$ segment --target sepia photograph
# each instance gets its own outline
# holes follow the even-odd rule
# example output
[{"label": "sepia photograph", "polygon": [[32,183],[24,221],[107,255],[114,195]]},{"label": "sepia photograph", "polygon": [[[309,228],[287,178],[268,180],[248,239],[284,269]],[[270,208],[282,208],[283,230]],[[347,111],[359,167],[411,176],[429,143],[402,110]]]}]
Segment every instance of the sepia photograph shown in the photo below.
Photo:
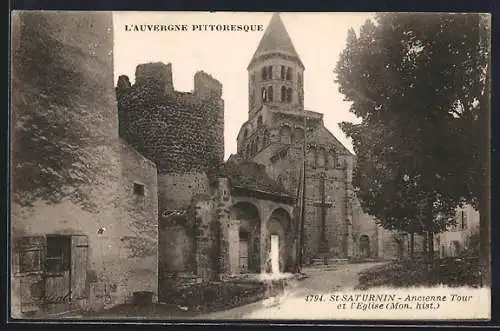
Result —
[{"label": "sepia photograph", "polygon": [[13,11],[11,15],[10,136],[10,320],[15,321],[129,321],[346,320],[491,320],[490,157],[491,15],[482,13],[326,12],[265,12]]}]

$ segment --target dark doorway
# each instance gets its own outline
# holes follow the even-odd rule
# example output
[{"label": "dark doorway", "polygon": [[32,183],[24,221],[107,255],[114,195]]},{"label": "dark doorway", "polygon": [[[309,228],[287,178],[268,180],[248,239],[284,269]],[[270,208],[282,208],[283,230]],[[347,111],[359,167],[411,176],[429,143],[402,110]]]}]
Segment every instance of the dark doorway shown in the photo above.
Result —
[{"label": "dark doorway", "polygon": [[366,235],[362,235],[360,238],[359,242],[361,257],[365,258],[369,258],[370,256],[370,246],[369,237]]}]

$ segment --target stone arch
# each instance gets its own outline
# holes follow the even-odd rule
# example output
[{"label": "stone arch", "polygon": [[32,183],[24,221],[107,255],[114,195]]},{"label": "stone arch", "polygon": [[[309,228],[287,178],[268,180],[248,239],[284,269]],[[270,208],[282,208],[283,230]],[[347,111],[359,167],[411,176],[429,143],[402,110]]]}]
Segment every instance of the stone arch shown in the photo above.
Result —
[{"label": "stone arch", "polygon": [[283,125],[280,130],[281,142],[284,144],[290,144],[291,142],[292,129],[287,125]]},{"label": "stone arch", "polygon": [[252,203],[244,201],[240,201],[231,206],[230,211],[230,219],[239,221],[238,242],[239,253],[238,258],[239,268],[241,273],[248,273],[246,272],[256,273],[260,273],[260,243],[261,223],[259,209]]},{"label": "stone arch", "polygon": [[266,265],[266,271],[271,272],[271,240],[272,236],[279,236],[279,272],[292,272],[295,259],[295,250],[293,237],[294,229],[291,214],[280,206],[272,211],[269,218],[269,223],[268,238],[266,238],[267,256]]},{"label": "stone arch", "polygon": [[360,256],[364,258],[368,258],[371,256],[370,247],[370,239],[368,235],[364,234],[365,235],[361,235],[359,239],[359,248]]}]

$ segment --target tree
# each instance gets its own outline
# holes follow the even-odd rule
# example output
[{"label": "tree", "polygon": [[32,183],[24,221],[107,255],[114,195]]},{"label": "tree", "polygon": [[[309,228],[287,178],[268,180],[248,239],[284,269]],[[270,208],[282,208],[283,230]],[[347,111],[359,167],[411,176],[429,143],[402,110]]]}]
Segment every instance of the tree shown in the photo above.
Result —
[{"label": "tree", "polygon": [[[384,228],[429,233],[429,242],[433,242],[432,234],[443,230],[452,220],[448,217],[459,204],[470,203],[479,209],[488,203],[487,185],[488,179],[487,125],[489,117],[488,71],[489,57],[489,26],[480,14],[446,14],[384,13],[376,15],[376,24],[368,20],[361,28],[359,38],[352,29],[348,32],[347,43],[335,70],[339,91],[345,95],[345,100],[352,102],[351,111],[362,119],[361,124],[342,123],[341,128],[353,141],[357,162],[353,181],[364,210],[378,219]],[[489,253],[489,233],[483,232],[482,248]],[[481,214],[481,224],[488,224],[488,215]],[[429,258],[433,256],[433,245],[429,245]]]}]

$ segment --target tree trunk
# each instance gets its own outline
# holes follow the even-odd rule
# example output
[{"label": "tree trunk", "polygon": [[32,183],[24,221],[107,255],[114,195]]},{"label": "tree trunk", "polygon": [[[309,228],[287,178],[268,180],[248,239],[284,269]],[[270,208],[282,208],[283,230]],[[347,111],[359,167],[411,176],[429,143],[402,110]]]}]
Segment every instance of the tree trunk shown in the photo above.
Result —
[{"label": "tree trunk", "polygon": [[410,233],[410,259],[413,260],[414,258],[414,233],[412,233],[414,232]]},{"label": "tree trunk", "polygon": [[434,259],[434,233],[431,231],[429,231],[428,236],[428,242],[429,240],[428,246],[429,262],[431,262],[432,263]]},{"label": "tree trunk", "polygon": [[433,230],[434,224],[433,203],[433,198],[429,196],[427,199],[426,221],[427,229],[428,227],[427,236],[427,245],[428,253],[427,257],[429,262],[432,263],[434,259],[434,236]]},{"label": "tree trunk", "polygon": [[428,254],[428,239],[427,232],[423,232],[422,234],[423,240],[423,256],[426,258]]}]

